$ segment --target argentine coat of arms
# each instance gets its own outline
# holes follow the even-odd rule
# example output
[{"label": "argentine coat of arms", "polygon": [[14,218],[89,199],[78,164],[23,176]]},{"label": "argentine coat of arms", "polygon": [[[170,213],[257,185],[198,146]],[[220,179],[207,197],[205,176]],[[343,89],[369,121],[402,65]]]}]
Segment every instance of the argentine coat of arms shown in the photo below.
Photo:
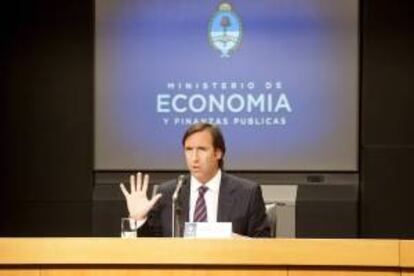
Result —
[{"label": "argentine coat of arms", "polygon": [[242,26],[241,21],[238,15],[234,12],[233,7],[230,3],[225,2],[221,2],[218,7],[217,11],[213,15],[210,20],[209,25],[209,30],[208,34],[210,45],[221,53],[221,58],[229,58],[236,48],[237,49],[240,44],[242,36]]}]

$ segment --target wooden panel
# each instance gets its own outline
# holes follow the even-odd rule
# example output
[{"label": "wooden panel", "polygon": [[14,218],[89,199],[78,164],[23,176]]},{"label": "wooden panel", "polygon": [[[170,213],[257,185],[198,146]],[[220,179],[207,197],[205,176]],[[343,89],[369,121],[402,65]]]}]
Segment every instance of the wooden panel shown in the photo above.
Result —
[{"label": "wooden panel", "polygon": [[401,273],[401,276],[414,276],[414,269],[403,269]]},{"label": "wooden panel", "polygon": [[220,240],[194,239],[149,238],[135,239],[105,238],[10,238],[0,240],[0,264],[154,264],[159,265],[164,264],[221,265],[299,265],[318,265],[395,267],[399,266],[399,241],[345,239],[341,240],[317,239],[224,239]]},{"label": "wooden panel", "polygon": [[0,276],[40,276],[40,270],[38,269],[16,269],[12,268],[14,269],[0,269]]},{"label": "wooden panel", "polygon": [[400,276],[400,270],[398,269],[393,270],[371,269],[337,269],[333,268],[329,269],[315,269],[310,268],[306,269],[289,269],[288,276]]},{"label": "wooden panel", "polygon": [[404,267],[413,267],[414,269],[414,241],[401,241],[400,244],[400,252],[401,266]]},{"label": "wooden panel", "polygon": [[81,276],[132,276],[175,276],[287,276],[286,268],[282,269],[282,268],[273,270],[260,268],[256,269],[246,269],[242,270],[238,269],[227,268],[217,269],[212,269],[204,267],[194,267],[196,268],[174,269],[137,269],[133,268],[127,269],[124,268],[116,269],[109,268],[105,269],[50,269],[42,270],[41,276],[74,276],[72,275]]}]

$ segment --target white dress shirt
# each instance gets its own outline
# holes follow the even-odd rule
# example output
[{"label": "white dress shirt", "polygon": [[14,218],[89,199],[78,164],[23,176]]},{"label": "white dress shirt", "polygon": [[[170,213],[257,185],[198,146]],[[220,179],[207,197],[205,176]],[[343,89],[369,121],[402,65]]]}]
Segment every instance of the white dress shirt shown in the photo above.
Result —
[{"label": "white dress shirt", "polygon": [[189,218],[190,222],[194,222],[194,212],[197,199],[199,197],[199,193],[198,188],[204,185],[209,188],[204,195],[205,200],[207,209],[207,222],[217,222],[218,200],[222,173],[220,169],[216,174],[211,180],[204,184],[200,183],[194,176],[191,176],[190,189],[190,203]]}]

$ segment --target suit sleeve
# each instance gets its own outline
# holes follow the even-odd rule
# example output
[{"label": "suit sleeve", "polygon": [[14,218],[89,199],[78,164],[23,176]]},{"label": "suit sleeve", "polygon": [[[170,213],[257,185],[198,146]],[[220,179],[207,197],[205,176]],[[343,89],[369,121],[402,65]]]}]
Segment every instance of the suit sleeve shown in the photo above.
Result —
[{"label": "suit sleeve", "polygon": [[251,195],[251,199],[250,203],[248,225],[248,236],[253,237],[270,237],[270,228],[266,213],[266,210],[263,198],[261,189],[259,185],[255,185],[254,189]]},{"label": "suit sleeve", "polygon": [[164,235],[162,219],[162,215],[167,204],[168,204],[167,200],[169,195],[167,191],[160,186],[159,191],[163,195],[153,208],[148,214],[147,222],[138,230],[138,236],[143,237],[163,237]]},{"label": "suit sleeve", "polygon": [[163,235],[161,219],[160,213],[160,209],[159,208],[155,208],[149,212],[147,220],[138,230],[138,236],[141,237],[162,237]]}]

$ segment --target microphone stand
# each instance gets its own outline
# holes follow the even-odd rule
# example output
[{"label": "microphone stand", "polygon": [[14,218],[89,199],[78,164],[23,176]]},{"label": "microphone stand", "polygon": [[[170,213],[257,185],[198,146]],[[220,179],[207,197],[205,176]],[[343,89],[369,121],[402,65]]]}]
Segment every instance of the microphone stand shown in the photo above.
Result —
[{"label": "microphone stand", "polygon": [[174,199],[172,204],[173,208],[173,220],[172,237],[182,237],[182,228],[181,224],[182,218],[182,214],[181,201],[178,200],[174,201]]},{"label": "microphone stand", "polygon": [[176,188],[172,197],[172,237],[181,237],[183,236],[182,221],[182,203],[179,197],[184,180],[184,176],[180,175],[177,182]]}]

